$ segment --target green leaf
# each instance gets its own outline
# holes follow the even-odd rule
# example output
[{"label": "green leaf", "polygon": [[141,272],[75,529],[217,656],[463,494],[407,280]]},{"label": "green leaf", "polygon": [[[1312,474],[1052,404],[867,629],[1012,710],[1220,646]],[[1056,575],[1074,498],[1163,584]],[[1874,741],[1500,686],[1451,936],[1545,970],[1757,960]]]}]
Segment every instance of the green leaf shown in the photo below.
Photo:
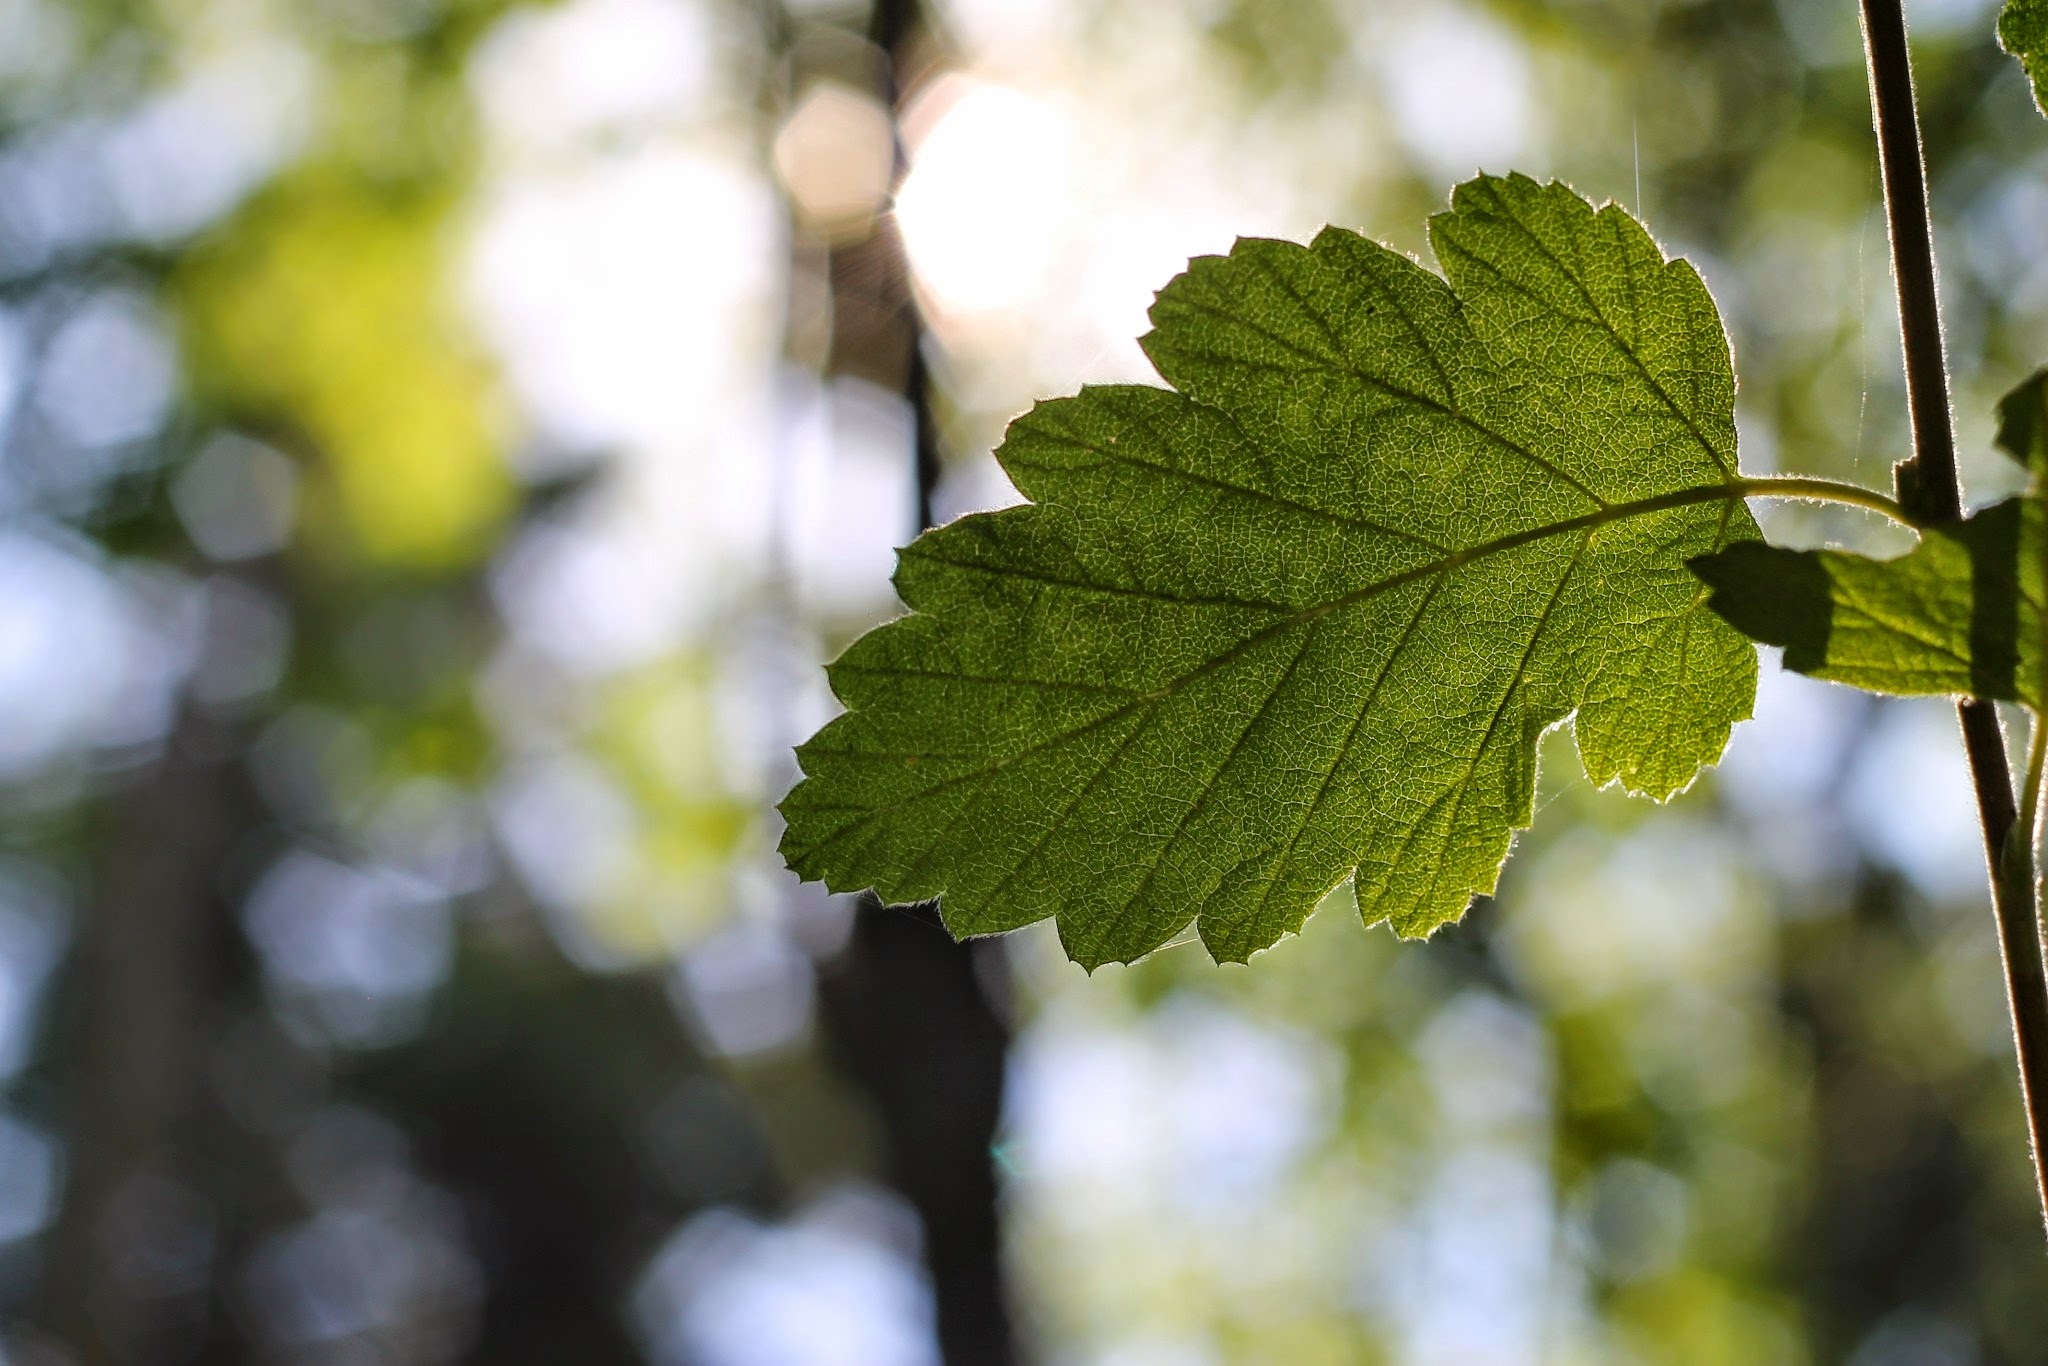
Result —
[{"label": "green leaf", "polygon": [[1040,404],[1012,425],[997,458],[1033,505],[969,517],[922,536],[902,553],[896,583],[912,613],[858,640],[829,671],[847,711],[797,751],[806,778],[785,799],[784,856],[801,875],[898,902],[937,897],[955,934],[995,933],[1055,915],[1068,953],[1086,965],[1137,958],[1193,922],[1218,960],[1240,960],[1297,928],[1320,899],[1351,875],[1363,917],[1424,936],[1493,887],[1513,829],[1531,820],[1536,738],[1571,713],[1589,776],[1662,799],[1717,757],[1754,698],[1755,651],[1709,612],[1687,559],[1758,534],[1734,487],[1733,373],[1718,313],[1694,269],[1667,259],[1627,213],[1518,176],[1463,184],[1430,233],[1449,282],[1353,232],[1326,228],[1310,246],[1241,239],[1228,257],[1199,258],[1157,298],[1144,348],[1172,389],[1115,385]]},{"label": "green leaf", "polygon": [[[2028,495],[2003,501],[1959,523],[1924,528],[1917,548],[1891,560],[1879,560],[1842,551],[1793,551],[1753,542],[1695,560],[1693,568],[1713,591],[1708,605],[1753,640],[1784,647],[1786,668],[1877,692],[1902,695],[1947,694],[2019,702],[2038,710],[2044,700],[2042,629],[2044,509],[2038,485]],[[2040,371],[2006,395],[1999,405],[1998,446],[2038,478],[2048,467],[2048,370]]]},{"label": "green leaf", "polygon": [[2048,0],[2008,0],[1998,23],[1998,35],[2002,46],[2020,62],[2033,84],[2037,106],[2048,116]]},{"label": "green leaf", "polygon": [[1708,605],[1732,625],[1759,642],[1785,647],[1784,666],[1816,677],[1895,695],[1963,695],[2040,705],[2041,504],[2034,498],[2012,498],[1961,522],[1925,529],[1915,550],[1887,561],[1839,551],[1793,551],[1752,542],[1694,561],[1694,568],[1714,591]]}]

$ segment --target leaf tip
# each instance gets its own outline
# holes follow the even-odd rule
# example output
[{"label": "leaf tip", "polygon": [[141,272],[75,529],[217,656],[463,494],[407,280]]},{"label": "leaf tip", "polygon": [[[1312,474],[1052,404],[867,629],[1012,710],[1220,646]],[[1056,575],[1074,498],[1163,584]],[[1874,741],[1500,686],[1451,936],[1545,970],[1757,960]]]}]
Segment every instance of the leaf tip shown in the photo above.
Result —
[{"label": "leaf tip", "polygon": [[2048,367],[2044,367],[2007,393],[1998,405],[1999,424],[1994,439],[1996,445],[2018,463],[2037,475],[2048,469]]}]

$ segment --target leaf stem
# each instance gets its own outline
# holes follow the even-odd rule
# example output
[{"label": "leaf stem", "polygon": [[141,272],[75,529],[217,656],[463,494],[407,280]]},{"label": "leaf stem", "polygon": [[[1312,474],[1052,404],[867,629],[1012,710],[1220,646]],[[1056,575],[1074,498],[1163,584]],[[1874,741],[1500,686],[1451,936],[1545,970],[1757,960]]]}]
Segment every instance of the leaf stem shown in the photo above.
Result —
[{"label": "leaf stem", "polygon": [[1778,498],[1841,504],[1877,512],[1902,525],[1914,525],[1900,503],[1886,495],[1858,485],[1821,478],[1798,476],[1747,477],[1735,481],[1740,496]]},{"label": "leaf stem", "polygon": [[[1962,514],[1922,149],[1902,0],[1860,0],[1874,117],[1901,325],[1905,370],[1915,455],[1898,468],[1898,493],[1922,520],[1952,521]],[[1959,719],[1976,793],[1988,860],[2035,1176],[2044,1216],[2048,1216],[2048,1030],[2048,980],[2037,923],[2031,828],[2019,832],[2009,763],[1995,709],[1985,700],[1965,699],[1958,702]]]}]

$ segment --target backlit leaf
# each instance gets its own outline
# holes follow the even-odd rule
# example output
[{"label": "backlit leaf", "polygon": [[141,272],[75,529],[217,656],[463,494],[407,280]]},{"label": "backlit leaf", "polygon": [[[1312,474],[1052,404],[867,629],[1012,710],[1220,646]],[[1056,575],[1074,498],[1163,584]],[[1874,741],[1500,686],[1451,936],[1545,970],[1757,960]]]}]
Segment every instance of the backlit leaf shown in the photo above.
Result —
[{"label": "backlit leaf", "polygon": [[1709,611],[1686,560],[1757,534],[1738,498],[1729,347],[1705,285],[1616,205],[1596,210],[1568,189],[1515,177],[1468,182],[1430,229],[1447,281],[1348,230],[1326,229],[1310,246],[1242,239],[1228,257],[1199,258],[1157,298],[1144,348],[1172,389],[1115,385],[1040,404],[1013,424],[997,457],[1032,505],[969,517],[922,536],[902,554],[896,585],[912,612],[857,641],[830,670],[846,711],[798,751],[806,777],[785,800],[785,857],[804,876],[901,902],[936,897],[956,934],[994,932],[1055,916],[1069,954],[1088,965],[1146,954],[1193,921],[1216,958],[1240,960],[1295,929],[1324,895],[1351,875],[1364,918],[1427,935],[1493,886],[1513,829],[1531,820],[1536,738],[1571,714],[1588,774],[1661,799],[1717,757],[1754,696],[1754,650]]}]

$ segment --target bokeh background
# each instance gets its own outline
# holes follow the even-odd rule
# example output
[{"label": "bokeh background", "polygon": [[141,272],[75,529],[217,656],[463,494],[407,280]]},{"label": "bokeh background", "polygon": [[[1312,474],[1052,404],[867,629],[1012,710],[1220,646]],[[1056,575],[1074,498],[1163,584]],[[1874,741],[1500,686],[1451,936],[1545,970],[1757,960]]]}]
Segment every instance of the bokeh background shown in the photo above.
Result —
[{"label": "bokeh background", "polygon": [[[1150,378],[1135,344],[1151,294],[1194,255],[1338,221],[1423,255],[1424,220],[1475,167],[1557,177],[1633,208],[1710,280],[1735,341],[1744,465],[1887,483],[1905,416],[1854,4],[1826,0],[783,0],[0,0],[0,1350],[6,1362],[689,1363],[699,1366],[925,1366],[929,1363],[1834,1363],[1945,1366],[2048,1360],[2048,1287],[1969,793],[1947,706],[1882,702],[1766,669],[1758,707],[1720,767],[1665,809],[1589,789],[1565,733],[1547,741],[1539,815],[1494,898],[1424,946],[1329,912],[1248,967],[1213,968],[1192,945],[1087,977],[1038,931],[958,950],[922,917],[800,887],[773,854],[792,745],[832,712],[818,664],[892,611],[892,548],[935,519],[1015,499],[988,453],[1010,415],[1086,380]],[[1974,502],[2014,487],[1988,443],[1994,397],[2048,356],[2048,130],[1993,38],[1990,0],[1912,2],[1966,479]],[[1856,513],[1771,509],[1776,538],[1895,546]]]}]

